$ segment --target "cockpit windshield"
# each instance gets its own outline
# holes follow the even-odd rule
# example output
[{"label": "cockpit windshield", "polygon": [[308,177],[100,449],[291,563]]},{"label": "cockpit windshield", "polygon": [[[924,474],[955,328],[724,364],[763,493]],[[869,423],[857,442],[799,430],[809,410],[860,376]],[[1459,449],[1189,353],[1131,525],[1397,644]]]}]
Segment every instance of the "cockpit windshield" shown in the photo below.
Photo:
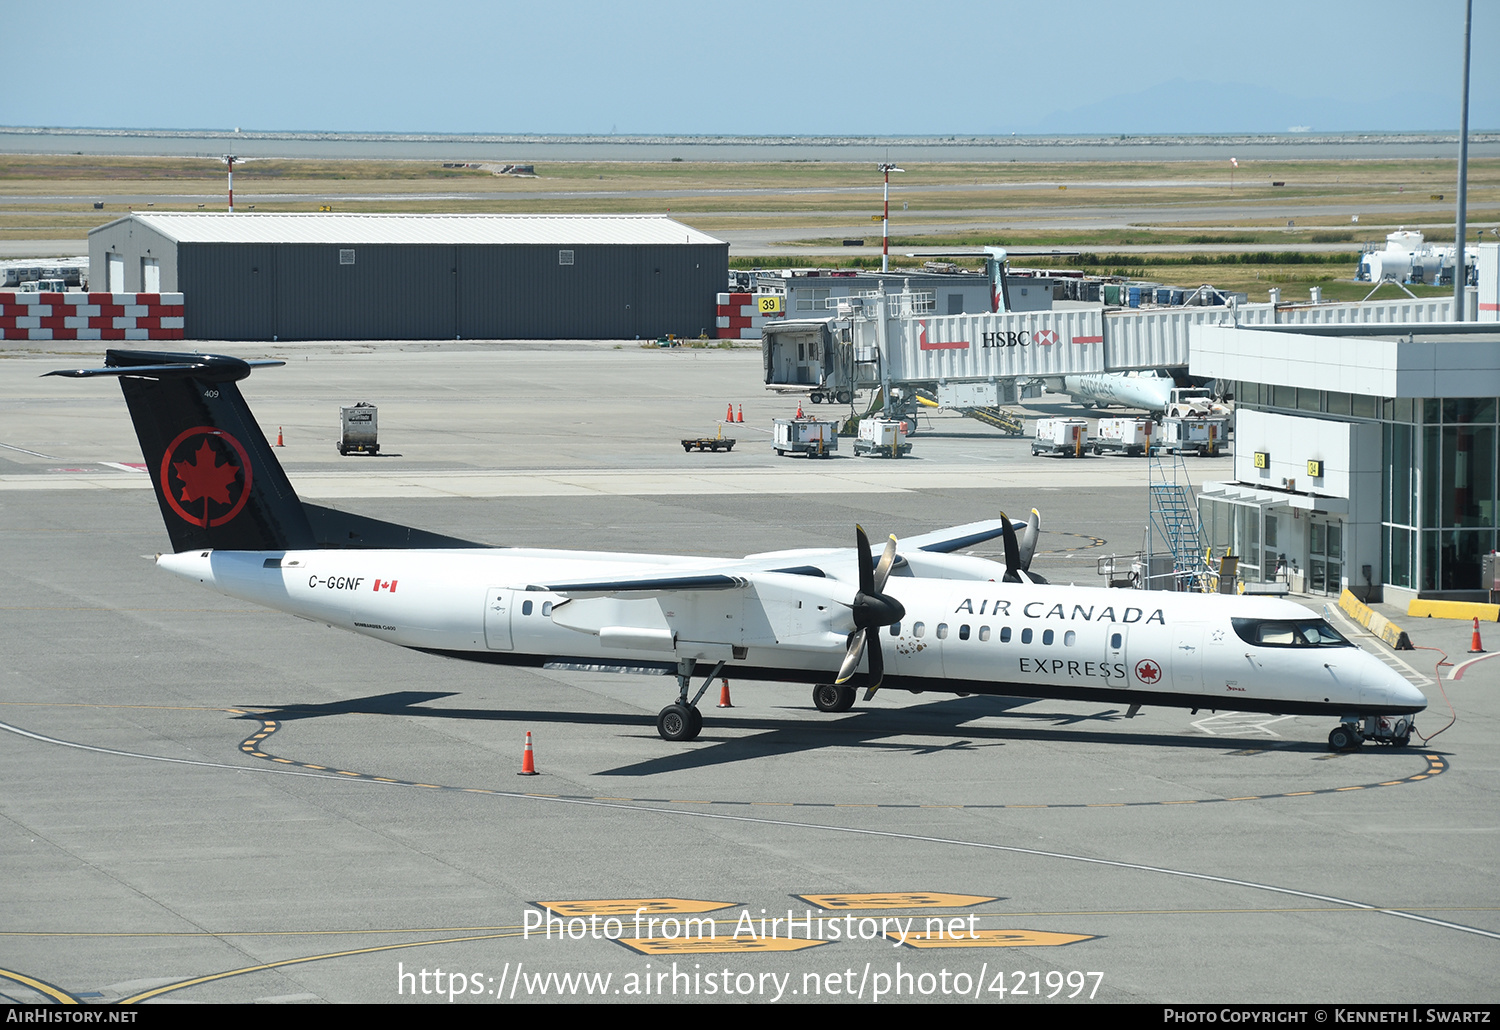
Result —
[{"label": "cockpit windshield", "polygon": [[1232,618],[1232,624],[1239,637],[1246,642],[1255,646],[1301,648],[1326,647],[1350,647],[1354,645],[1335,630],[1324,619],[1286,620],[1271,620],[1240,618]]}]

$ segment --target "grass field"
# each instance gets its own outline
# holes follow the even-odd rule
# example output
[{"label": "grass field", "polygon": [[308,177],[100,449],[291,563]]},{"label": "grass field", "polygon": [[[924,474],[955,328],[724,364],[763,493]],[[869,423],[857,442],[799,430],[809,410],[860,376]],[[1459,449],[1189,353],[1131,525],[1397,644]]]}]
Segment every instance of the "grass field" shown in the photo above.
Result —
[{"label": "grass field", "polygon": [[[1016,263],[1115,271],[1189,285],[1207,281],[1262,297],[1273,284],[1289,294],[1320,284],[1326,297],[1369,290],[1350,281],[1358,251],[1398,227],[1424,227],[1435,240],[1451,234],[1456,161],[1394,160],[1245,162],[1233,173],[1221,162],[1123,162],[910,164],[892,185],[892,248],[1001,246],[1017,249],[1064,249],[1084,254],[1059,260],[1020,258]],[[495,175],[494,167],[445,168],[437,161],[257,160],[237,163],[235,185],[238,210],[312,212],[327,204],[340,212],[667,213],[708,233],[767,232],[789,254],[804,246],[839,246],[855,225],[868,244],[834,258],[807,258],[806,264],[878,266],[880,178],[865,164],[805,161],[755,163],[665,162],[556,162],[535,164],[535,177]],[[89,229],[131,210],[224,210],[225,168],[216,158],[125,158],[0,155],[0,240],[84,239]],[[1475,232],[1500,227],[1500,159],[1475,159],[1469,165],[1469,225]],[[1318,262],[1273,260],[1279,249],[1311,244],[1348,246]],[[1180,254],[1111,255],[1111,247],[1182,246]],[[1265,251],[1271,259],[1241,259]]]}]

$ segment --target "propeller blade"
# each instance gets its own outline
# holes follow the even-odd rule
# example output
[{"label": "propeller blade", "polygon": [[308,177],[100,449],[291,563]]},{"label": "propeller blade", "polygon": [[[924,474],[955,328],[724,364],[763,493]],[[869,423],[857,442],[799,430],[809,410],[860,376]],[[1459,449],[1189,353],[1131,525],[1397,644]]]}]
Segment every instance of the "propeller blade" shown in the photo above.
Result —
[{"label": "propeller blade", "polygon": [[873,591],[878,593],[883,591],[888,577],[896,559],[897,539],[892,533],[889,537],[879,563],[874,571],[873,580]]},{"label": "propeller blade", "polygon": [[1022,568],[1017,538],[1014,528],[1003,510],[1000,514],[1003,525],[1003,537],[1006,571],[1003,577],[1004,582],[1014,583],[1022,582],[1021,573]]},{"label": "propeller blade", "polygon": [[856,631],[850,635],[848,647],[836,684],[841,685],[853,677],[868,645],[869,651],[869,671],[866,682],[868,699],[882,683],[884,670],[883,655],[879,638],[881,628],[901,622],[907,612],[900,601],[882,592],[891,570],[896,562],[897,538],[893,535],[889,537],[878,566],[873,564],[868,538],[862,527],[856,526],[859,588],[850,608]]},{"label": "propeller blade", "polygon": [[869,674],[870,680],[864,697],[866,701],[872,699],[883,680],[883,658],[882,649],[878,632],[873,637],[870,648],[870,670]]},{"label": "propeller blade", "polygon": [[856,530],[858,576],[859,593],[868,595],[877,593],[873,578],[871,550],[866,532],[857,523]]},{"label": "propeller blade", "polygon": [[1022,569],[1028,571],[1034,556],[1039,537],[1040,527],[1040,515],[1037,509],[1033,507],[1028,518],[1026,527],[1022,532],[1019,539],[1019,551]]},{"label": "propeller blade", "polygon": [[[834,684],[841,685],[849,680],[853,676],[862,657],[865,647],[867,634],[865,628],[859,628],[850,636],[848,648],[837,678]],[[872,668],[875,661],[872,656]]]}]

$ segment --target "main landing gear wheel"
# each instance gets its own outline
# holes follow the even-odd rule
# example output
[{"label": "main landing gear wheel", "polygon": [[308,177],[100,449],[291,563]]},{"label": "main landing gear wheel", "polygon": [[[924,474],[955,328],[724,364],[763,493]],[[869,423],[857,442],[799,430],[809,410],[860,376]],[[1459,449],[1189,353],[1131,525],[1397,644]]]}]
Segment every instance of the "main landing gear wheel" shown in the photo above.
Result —
[{"label": "main landing gear wheel", "polygon": [[1338,752],[1355,750],[1362,745],[1363,739],[1354,729],[1345,725],[1340,725],[1330,732],[1328,739],[1329,750]]},{"label": "main landing gear wheel", "polygon": [[852,708],[856,698],[856,693],[853,687],[830,684],[819,684],[814,687],[813,696],[815,707],[820,711],[830,713],[844,712]]},{"label": "main landing gear wheel", "polygon": [[702,729],[702,715],[695,707],[679,703],[675,703],[662,709],[658,715],[657,726],[659,734],[663,739],[671,741],[689,741],[697,738]]}]

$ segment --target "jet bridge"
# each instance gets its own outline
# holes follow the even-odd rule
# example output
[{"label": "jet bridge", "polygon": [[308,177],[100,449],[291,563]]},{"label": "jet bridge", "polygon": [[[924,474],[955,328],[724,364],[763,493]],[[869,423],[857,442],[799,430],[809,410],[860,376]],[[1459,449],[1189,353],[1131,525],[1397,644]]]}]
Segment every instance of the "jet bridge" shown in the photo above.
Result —
[{"label": "jet bridge", "polygon": [[[829,314],[823,318],[781,321],[764,327],[761,344],[767,389],[807,395],[812,402],[851,404],[859,391],[880,391],[887,414],[915,427],[919,406],[935,397],[939,406],[959,411],[1016,402],[1021,384],[1048,377],[1187,367],[1191,326],[1230,323],[1248,326],[1287,323],[1412,323],[1448,321],[1452,307],[1451,298],[1404,299],[1377,303],[1282,305],[1273,303],[1207,307],[1116,310],[1099,307],[938,316],[932,292],[907,290],[897,293],[875,292],[830,300]],[[951,397],[972,398],[960,404]]]}]

